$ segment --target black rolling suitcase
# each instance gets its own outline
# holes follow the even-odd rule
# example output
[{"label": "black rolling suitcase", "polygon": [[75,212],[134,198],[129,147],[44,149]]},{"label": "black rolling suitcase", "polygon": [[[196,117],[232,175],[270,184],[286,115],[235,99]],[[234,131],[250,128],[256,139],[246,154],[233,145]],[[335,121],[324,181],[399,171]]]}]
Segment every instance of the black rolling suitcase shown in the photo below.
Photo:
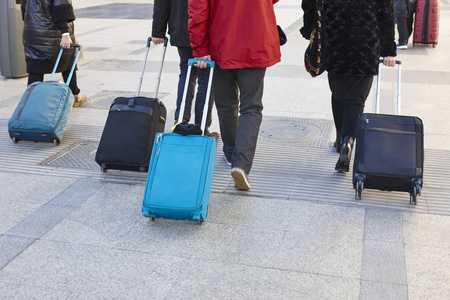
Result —
[{"label": "black rolling suitcase", "polygon": [[410,204],[417,204],[417,197],[421,192],[423,181],[424,148],[423,139],[423,124],[420,118],[400,115],[401,98],[400,93],[401,71],[401,61],[396,61],[398,69],[397,115],[379,114],[380,68],[377,79],[376,114],[368,113],[362,114],[359,121],[356,142],[355,158],[353,169],[353,184],[355,191],[355,199],[360,200],[364,188],[392,191],[402,191],[410,193]]},{"label": "black rolling suitcase", "polygon": [[148,168],[154,140],[155,136],[157,132],[164,132],[166,117],[166,109],[163,103],[157,99],[158,91],[167,44],[167,38],[165,39],[160,68],[155,91],[154,98],[142,97],[139,96],[151,41],[151,36],[147,41],[147,49],[138,88],[136,97],[118,97],[111,104],[108,116],[95,157],[95,161],[100,165],[102,171],[105,172],[109,169],[140,171],[146,172]]}]

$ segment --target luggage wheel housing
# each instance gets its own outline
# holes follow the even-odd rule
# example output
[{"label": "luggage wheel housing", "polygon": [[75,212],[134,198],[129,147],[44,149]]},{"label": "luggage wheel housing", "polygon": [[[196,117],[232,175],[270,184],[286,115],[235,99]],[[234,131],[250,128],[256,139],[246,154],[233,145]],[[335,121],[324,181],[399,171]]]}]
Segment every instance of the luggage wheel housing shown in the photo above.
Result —
[{"label": "luggage wheel housing", "polygon": [[410,204],[413,205],[417,205],[417,196],[421,195],[421,192],[423,183],[422,179],[414,179],[411,185],[412,187],[410,191]]},{"label": "luggage wheel housing", "polygon": [[56,146],[58,146],[60,143],[61,142],[59,138],[55,138],[51,140],[54,144]]},{"label": "luggage wheel housing", "polygon": [[361,200],[364,187],[365,176],[363,175],[357,174],[354,179],[353,186],[354,184],[355,194],[355,199],[357,200]]}]

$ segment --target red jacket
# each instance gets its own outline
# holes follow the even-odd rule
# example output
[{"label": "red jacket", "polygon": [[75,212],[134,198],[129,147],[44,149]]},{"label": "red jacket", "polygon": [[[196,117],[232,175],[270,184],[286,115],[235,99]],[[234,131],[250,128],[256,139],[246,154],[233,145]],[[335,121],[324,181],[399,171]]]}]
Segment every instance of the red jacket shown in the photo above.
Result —
[{"label": "red jacket", "polygon": [[280,0],[189,0],[188,10],[189,14],[189,33],[194,57],[202,57],[208,55],[223,69],[255,68],[263,68],[271,66],[280,61],[281,56],[279,38],[273,4]]}]

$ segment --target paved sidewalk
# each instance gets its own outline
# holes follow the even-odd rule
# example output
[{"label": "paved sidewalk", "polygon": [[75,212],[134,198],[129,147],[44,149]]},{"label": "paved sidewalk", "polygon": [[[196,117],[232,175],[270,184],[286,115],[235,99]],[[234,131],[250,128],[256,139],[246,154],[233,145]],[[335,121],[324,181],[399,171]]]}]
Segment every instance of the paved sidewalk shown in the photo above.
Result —
[{"label": "paved sidewalk", "polygon": [[[447,179],[450,166],[450,61],[448,57],[450,45],[450,0],[441,0],[439,43],[437,47],[419,46],[398,52],[398,57],[402,62],[402,114],[421,116],[425,127],[425,186],[416,206],[410,206],[407,193],[364,191],[363,200],[355,201],[351,181],[351,173],[343,175],[333,171],[337,156],[331,147],[334,135],[327,77],[310,78],[303,67],[303,52],[307,44],[298,31],[302,23],[300,1],[283,0],[276,4],[277,20],[287,34],[288,42],[282,49],[282,62],[268,70],[265,83],[263,120],[255,163],[250,178],[253,189],[249,192],[235,191],[227,166],[218,153],[207,222],[200,226],[192,222],[165,220],[148,221],[140,212],[146,179],[145,173],[113,171],[103,174],[92,159],[108,112],[109,103],[116,97],[135,93],[145,52],[145,44],[151,29],[152,0],[96,1],[74,0],[77,18],[75,25],[78,42],[83,45],[83,57],[79,62],[78,81],[83,93],[88,96],[88,102],[73,111],[65,137],[59,146],[23,142],[13,145],[7,133],[7,122],[25,88],[27,79],[0,79],[0,190],[0,299],[377,299],[450,299],[450,185]],[[159,94],[168,111],[167,131],[172,123],[178,77],[178,54],[175,47],[168,46]],[[383,68],[381,113],[394,113],[396,70]],[[142,89],[144,95],[153,95],[162,47],[152,46]],[[366,112],[374,111],[374,90],[367,101]],[[216,112],[211,130],[219,131]]]}]

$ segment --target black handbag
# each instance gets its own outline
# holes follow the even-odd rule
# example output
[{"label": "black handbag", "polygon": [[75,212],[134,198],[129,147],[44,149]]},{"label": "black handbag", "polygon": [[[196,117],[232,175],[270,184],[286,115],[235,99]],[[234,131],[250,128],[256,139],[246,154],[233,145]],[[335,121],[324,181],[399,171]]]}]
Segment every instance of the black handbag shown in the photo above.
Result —
[{"label": "black handbag", "polygon": [[316,0],[316,14],[314,23],[314,27],[311,33],[310,38],[310,42],[305,52],[304,60],[305,64],[305,68],[308,73],[313,77],[319,76],[321,74],[325,71],[325,58],[324,39],[323,16],[323,0]]}]

